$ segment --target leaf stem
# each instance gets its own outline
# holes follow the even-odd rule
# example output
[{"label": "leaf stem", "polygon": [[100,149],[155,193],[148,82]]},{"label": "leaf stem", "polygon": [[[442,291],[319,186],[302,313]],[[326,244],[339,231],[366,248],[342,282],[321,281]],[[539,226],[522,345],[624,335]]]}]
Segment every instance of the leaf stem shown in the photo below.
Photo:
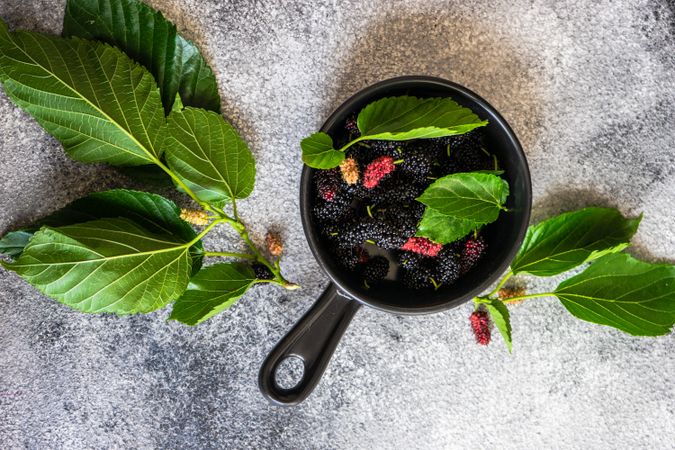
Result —
[{"label": "leaf stem", "polygon": [[556,295],[552,292],[546,292],[542,293],[538,293],[512,297],[501,301],[506,304],[517,302],[528,299],[540,297],[550,296],[554,296]]},{"label": "leaf stem", "polygon": [[299,286],[288,281],[281,275],[279,265],[270,263],[262,254],[250,238],[247,230],[244,224],[237,220],[230,220],[228,222],[238,233],[254,254],[252,259],[254,259],[261,264],[265,265],[270,270],[274,276],[274,281],[280,285],[287,289],[297,289]]},{"label": "leaf stem", "polygon": [[224,219],[216,219],[206,226],[204,230],[196,236],[193,240],[186,244],[187,247],[190,247],[196,243],[201,239],[207,234],[208,234],[213,227],[220,223],[224,222],[226,220]]},{"label": "leaf stem", "polygon": [[237,209],[236,201],[234,197],[231,198],[232,204],[232,212],[234,219],[234,220],[239,221],[239,219]]},{"label": "leaf stem", "polygon": [[[169,168],[157,158],[154,162],[171,177],[184,191],[188,195],[204,209],[217,215],[218,218],[213,221],[186,246],[191,247],[203,237],[216,225],[224,222],[229,224],[240,236],[250,248],[253,254],[246,254],[222,252],[203,252],[207,256],[237,257],[254,260],[268,267],[274,276],[273,282],[287,289],[297,289],[301,286],[289,282],[281,275],[279,264],[273,264],[268,261],[251,240],[245,226],[239,219],[236,204],[236,200],[232,197],[232,213],[233,217],[229,216],[223,209],[209,204],[200,200],[188,186]],[[357,142],[360,138],[350,144]]]},{"label": "leaf stem", "polygon": [[297,284],[293,283],[290,283],[284,280],[285,281],[280,281],[275,279],[267,280],[262,280],[258,279],[255,283],[269,283],[276,284],[283,287],[288,290],[296,290],[301,288],[301,286]]},{"label": "leaf stem", "polygon": [[160,160],[157,159],[153,162],[158,166],[166,173],[170,176],[175,183],[189,196],[205,210],[218,214],[220,216],[219,212],[209,204],[200,200],[197,196],[177,175]]},{"label": "leaf stem", "polygon": [[483,297],[491,297],[497,293],[504,285],[514,274],[510,269],[495,288],[495,289]]},{"label": "leaf stem", "polygon": [[204,251],[203,254],[204,256],[213,257],[228,257],[246,259],[255,260],[256,256],[251,254],[245,253],[228,252],[210,251]]},{"label": "leaf stem", "polygon": [[361,141],[366,140],[370,137],[367,136],[360,136],[360,137],[353,140],[349,142],[337,151],[344,152],[348,149],[348,148],[357,143]]}]

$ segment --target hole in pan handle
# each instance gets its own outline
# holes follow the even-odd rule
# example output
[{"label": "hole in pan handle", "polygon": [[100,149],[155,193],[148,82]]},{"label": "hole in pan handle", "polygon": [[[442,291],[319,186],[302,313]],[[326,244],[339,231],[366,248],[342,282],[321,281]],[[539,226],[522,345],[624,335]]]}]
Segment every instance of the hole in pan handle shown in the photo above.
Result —
[{"label": "hole in pan handle", "polygon": [[[293,406],[303,401],[315,388],[327,366],[334,351],[351,320],[360,307],[360,303],[343,295],[337,290],[335,285],[331,283],[315,303],[283,338],[279,342],[264,361],[259,374],[259,388],[263,395],[273,404],[280,406]],[[302,360],[304,369],[301,379],[294,387],[286,389],[279,386],[276,380],[276,373],[280,363],[288,357],[296,357]]]}]

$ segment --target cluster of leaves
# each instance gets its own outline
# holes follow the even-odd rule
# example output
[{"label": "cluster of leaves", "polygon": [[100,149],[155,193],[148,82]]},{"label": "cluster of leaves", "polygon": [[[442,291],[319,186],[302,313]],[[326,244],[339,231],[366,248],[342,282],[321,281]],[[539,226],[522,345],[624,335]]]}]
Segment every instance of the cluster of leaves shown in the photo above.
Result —
[{"label": "cluster of leaves", "polygon": [[[178,34],[175,27],[159,12],[136,0],[68,0],[62,37],[22,31],[10,32],[4,22],[0,21],[0,80],[7,95],[63,144],[65,150],[73,159],[86,163],[104,163],[120,167],[138,167],[141,176],[159,168],[175,186],[199,204],[208,226],[200,234],[180,218],[181,211],[172,201],[155,194],[125,190],[97,193],[76,201],[33,226],[7,234],[0,242],[0,252],[14,260],[2,264],[13,270],[45,294],[80,311],[125,314],[152,312],[175,301],[171,318],[193,326],[228,307],[256,282],[273,282],[288,288],[296,287],[281,277],[278,260],[269,262],[253,244],[237,214],[236,200],[248,197],[254,186],[255,162],[250,150],[232,126],[219,115],[220,103],[215,77],[196,46]],[[230,224],[250,247],[250,253],[209,252],[203,249],[201,238],[220,222]],[[218,263],[201,270],[203,256],[224,256],[253,261],[268,268],[274,279],[258,280],[250,265],[239,262]]]},{"label": "cluster of leaves", "polygon": [[[652,264],[638,260],[622,252],[629,244],[639,225],[641,218],[630,219],[623,217],[619,211],[609,208],[590,207],[553,217],[529,228],[524,241],[509,270],[495,290],[488,294],[474,299],[477,308],[485,307],[502,335],[510,351],[512,344],[509,312],[505,304],[543,296],[555,296],[571,314],[582,320],[613,327],[633,335],[642,336],[654,336],[667,334],[675,322],[675,266],[668,264]],[[563,281],[552,292],[538,293],[503,299],[499,299],[496,294],[509,278],[515,275],[526,274],[539,277],[547,277],[561,274],[588,262],[592,262],[585,270]]]}]

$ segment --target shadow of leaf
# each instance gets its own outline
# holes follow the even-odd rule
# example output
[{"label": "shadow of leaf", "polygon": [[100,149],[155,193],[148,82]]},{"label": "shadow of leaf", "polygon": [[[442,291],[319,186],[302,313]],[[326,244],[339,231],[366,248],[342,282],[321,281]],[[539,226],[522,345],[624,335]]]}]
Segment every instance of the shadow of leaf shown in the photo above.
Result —
[{"label": "shadow of leaf", "polygon": [[356,39],[348,58],[341,64],[344,68],[342,77],[338,79],[332,100],[327,105],[336,105],[349,96],[369,85],[387,78],[404,75],[427,75],[440,77],[462,84],[486,99],[502,114],[514,129],[527,153],[534,145],[541,112],[542,92],[536,76],[530,69],[532,63],[525,54],[518,51],[518,45],[507,36],[498,34],[490,24],[453,15],[450,10],[436,14],[419,13],[382,17],[368,25]]}]

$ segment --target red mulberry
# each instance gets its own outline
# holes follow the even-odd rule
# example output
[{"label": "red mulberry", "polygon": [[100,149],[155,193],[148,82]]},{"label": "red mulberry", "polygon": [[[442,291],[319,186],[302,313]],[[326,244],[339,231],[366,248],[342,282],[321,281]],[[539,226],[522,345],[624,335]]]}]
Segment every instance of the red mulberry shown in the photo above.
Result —
[{"label": "red mulberry", "polygon": [[471,314],[470,319],[471,327],[474,333],[476,341],[479,345],[487,345],[491,342],[491,337],[489,317],[486,311],[478,310],[480,311],[475,311]]},{"label": "red mulberry", "polygon": [[389,156],[381,156],[370,163],[366,168],[363,175],[363,184],[367,189],[371,189],[377,186],[382,179],[394,171],[395,167],[393,157]]},{"label": "red mulberry", "polygon": [[426,256],[435,257],[439,253],[443,246],[428,239],[423,237],[410,237],[401,248],[403,250],[410,251],[421,254]]}]

